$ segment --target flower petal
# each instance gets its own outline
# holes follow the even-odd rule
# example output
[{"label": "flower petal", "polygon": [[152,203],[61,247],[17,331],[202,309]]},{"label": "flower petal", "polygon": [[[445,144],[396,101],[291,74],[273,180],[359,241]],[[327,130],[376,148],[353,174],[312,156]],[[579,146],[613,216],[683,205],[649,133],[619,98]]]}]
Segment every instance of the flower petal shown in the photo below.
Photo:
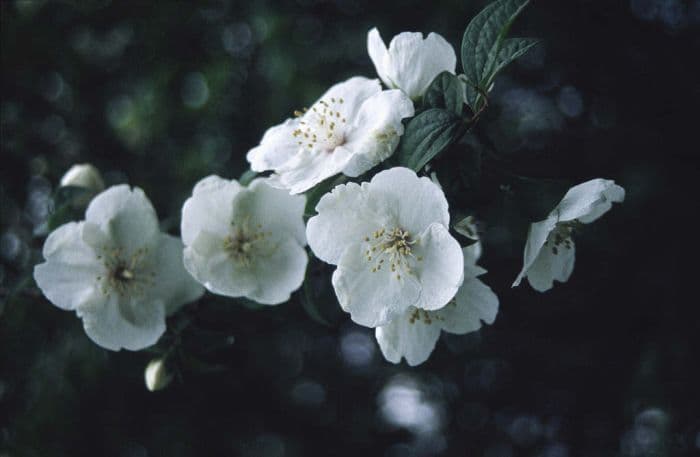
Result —
[{"label": "flower petal", "polygon": [[337,265],[347,246],[360,242],[371,233],[379,228],[381,223],[381,212],[373,210],[372,203],[366,199],[366,183],[362,186],[355,183],[337,185],[333,190],[322,197],[316,207],[318,214],[310,219],[307,224],[306,233],[309,245],[316,256],[325,262]]},{"label": "flower petal", "polygon": [[475,331],[482,327],[482,322],[489,324],[494,322],[498,311],[499,301],[494,292],[478,278],[466,279],[453,300],[441,310],[434,311],[441,323],[442,329],[450,333],[463,334]]},{"label": "flower petal", "polygon": [[48,236],[44,244],[43,251],[45,262],[35,266],[34,271],[34,278],[38,286],[46,297],[56,306],[65,310],[72,310],[77,308],[92,299],[97,289],[97,278],[104,269],[93,250],[83,242],[81,234],[84,223],[70,222],[59,227]]},{"label": "flower petal", "polygon": [[261,304],[274,305],[288,301],[292,292],[296,291],[303,284],[308,258],[305,249],[293,238],[283,238],[269,257],[260,258],[253,262],[251,266],[253,274],[257,280],[257,287],[245,296]]},{"label": "flower petal", "polygon": [[78,316],[82,318],[85,331],[90,338],[97,344],[107,349],[117,351],[123,348],[128,350],[137,351],[155,344],[165,330],[165,307],[162,301],[158,300],[154,301],[150,300],[145,301],[124,298],[117,294],[112,292],[106,302],[82,307],[77,310]]},{"label": "flower petal", "polygon": [[387,360],[394,363],[399,363],[402,357],[406,359],[407,363],[413,367],[426,361],[434,349],[440,334],[440,323],[430,318],[430,313],[412,307],[385,326],[375,328],[375,336],[382,353]]},{"label": "flower petal", "polygon": [[202,296],[205,289],[197,282],[192,277],[186,270],[183,263],[183,244],[179,238],[161,233],[157,250],[152,259],[156,275],[153,279],[153,287],[149,292],[154,300],[162,300],[165,306],[166,314],[169,315],[176,311],[183,305],[191,302]]},{"label": "flower petal", "polygon": [[552,288],[554,279],[561,282],[566,282],[573,271],[575,258],[575,246],[572,241],[570,249],[562,245],[558,247],[555,254],[553,249],[546,246],[541,251],[526,273],[528,281],[533,288],[540,292],[544,292]]},{"label": "flower petal", "polygon": [[456,66],[456,55],[451,45],[439,34],[430,33],[424,41],[422,33],[403,32],[393,38],[388,48],[389,62],[386,66],[387,73],[386,77],[402,90],[412,99],[416,99],[422,96],[437,75],[444,71],[447,71],[454,74]]},{"label": "flower petal", "polygon": [[521,281],[526,275],[530,267],[534,263],[543,247],[549,235],[556,225],[556,220],[551,217],[547,219],[530,225],[527,239],[524,251],[523,267],[512,285],[514,287],[519,285]]},{"label": "flower petal", "polygon": [[249,269],[237,264],[223,248],[224,240],[216,234],[202,230],[192,244],[186,247],[184,251],[184,265],[188,272],[209,291],[218,294],[233,297],[245,296],[257,288],[257,282],[253,272]]},{"label": "flower petal", "polygon": [[297,194],[308,190],[322,181],[341,172],[351,159],[353,153],[340,145],[330,152],[323,152],[304,150],[299,152],[281,167],[276,170],[276,174],[270,176],[268,183],[275,187],[286,189],[292,194]]},{"label": "flower petal", "polygon": [[449,233],[448,229],[439,223],[435,223],[430,225],[420,237],[412,249],[417,260],[414,264],[422,289],[420,297],[415,306],[422,309],[431,310],[442,308],[454,297],[463,281],[464,277],[464,257],[460,245]]},{"label": "flower petal", "polygon": [[223,179],[215,175],[211,175],[199,181],[193,189],[193,195],[185,201],[182,209],[181,234],[184,244],[191,245],[201,231],[205,230],[223,237],[229,234],[232,220],[234,199],[242,188],[238,182]]},{"label": "flower petal", "polygon": [[551,217],[556,217],[558,221],[568,221],[576,219],[583,223],[589,223],[599,218],[611,208],[613,203],[618,203],[623,201],[625,196],[625,192],[623,188],[612,181],[598,178],[577,185],[568,190],[563,199],[551,213]]},{"label": "flower petal", "polygon": [[405,274],[398,277],[386,268],[373,272],[371,263],[365,257],[362,244],[358,243],[350,245],[342,256],[332,277],[332,282],[336,295],[343,310],[350,313],[352,321],[367,327],[374,327],[386,324],[416,303],[420,295],[420,285],[414,276]]},{"label": "flower petal", "polygon": [[86,221],[98,225],[107,236],[111,238],[116,246],[124,250],[128,255],[138,249],[151,244],[159,232],[157,215],[151,203],[140,188],[136,187],[130,189],[128,185],[120,185],[111,187],[98,195],[91,201],[86,211]]},{"label": "flower petal", "polygon": [[260,224],[263,231],[268,231],[281,235],[290,235],[301,247],[306,245],[305,227],[303,219],[306,197],[302,195],[290,195],[288,191],[271,187],[266,178],[260,178],[253,181],[249,186],[247,192],[242,193],[235,206],[236,218],[246,214],[251,218],[250,223],[254,225]]},{"label": "flower petal", "polygon": [[393,214],[397,223],[414,237],[422,233],[431,223],[438,222],[448,228],[449,220],[448,203],[441,189],[427,177],[418,178],[415,172],[407,168],[401,167],[395,167],[375,174],[368,187],[369,199],[383,201]]},{"label": "flower petal", "polygon": [[[382,91],[381,85],[377,79],[371,79],[360,76],[356,76],[336,84],[327,90],[314,104],[322,102],[330,103],[333,99],[338,100],[343,99],[342,103],[333,104],[333,109],[339,112],[341,116],[346,118],[348,123],[352,123],[365,100]],[[307,113],[304,117],[313,115],[311,113]]]},{"label": "flower petal", "polygon": [[388,90],[373,95],[363,103],[351,129],[347,132],[345,147],[354,153],[352,158],[342,172],[348,176],[355,177],[360,175],[392,155],[404,130],[401,120],[414,115],[413,103],[404,93],[398,90]]},{"label": "flower petal", "polygon": [[282,123],[268,129],[265,133],[259,145],[249,150],[246,157],[251,166],[252,170],[258,172],[275,169],[281,166],[291,158],[299,149],[296,138],[292,134],[299,127],[299,119],[294,119],[288,119]]},{"label": "flower petal", "polygon": [[375,67],[377,74],[382,80],[386,86],[393,89],[397,88],[391,81],[386,78],[387,72],[386,66],[389,58],[388,51],[384,42],[377,28],[376,27],[368,32],[367,41],[367,47],[368,53]]}]

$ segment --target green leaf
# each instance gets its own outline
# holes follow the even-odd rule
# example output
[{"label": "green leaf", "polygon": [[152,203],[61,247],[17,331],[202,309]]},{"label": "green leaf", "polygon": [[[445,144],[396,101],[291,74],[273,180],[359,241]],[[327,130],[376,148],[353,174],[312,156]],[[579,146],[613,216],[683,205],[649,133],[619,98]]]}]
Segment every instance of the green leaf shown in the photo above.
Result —
[{"label": "green leaf", "polygon": [[538,43],[538,40],[530,38],[511,38],[503,41],[503,43],[497,57],[494,61],[494,66],[490,78],[486,81],[485,86],[489,88],[496,75],[504,68],[516,59],[522,56]]},{"label": "green leaf", "polygon": [[[485,92],[488,88],[485,83],[492,79],[494,66],[503,42],[513,22],[520,13],[529,2],[529,0],[497,0],[484,8],[469,24],[464,33],[461,49],[462,65],[466,76],[473,85],[480,88]],[[478,109],[478,94],[475,100],[466,100],[474,108]]]},{"label": "green leaf", "polygon": [[440,74],[436,77],[428,88],[423,99],[427,108],[442,108],[453,112],[459,116],[462,115],[464,103],[464,83],[455,75],[445,71]]},{"label": "green leaf", "polygon": [[437,155],[456,141],[465,133],[467,125],[462,119],[451,111],[435,108],[431,108],[419,114],[408,122],[398,150],[397,157],[400,164],[418,171]]},{"label": "green leaf", "polygon": [[304,212],[304,217],[310,217],[316,214],[315,208],[321,198],[330,191],[337,185],[345,183],[348,179],[345,175],[340,175],[331,177],[323,181],[305,193],[307,199]]}]

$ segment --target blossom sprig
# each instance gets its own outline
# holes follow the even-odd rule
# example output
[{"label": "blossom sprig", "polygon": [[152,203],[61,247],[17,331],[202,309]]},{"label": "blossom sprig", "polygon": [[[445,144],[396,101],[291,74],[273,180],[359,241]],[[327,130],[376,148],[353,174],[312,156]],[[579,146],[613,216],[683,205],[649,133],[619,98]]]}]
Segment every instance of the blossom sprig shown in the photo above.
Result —
[{"label": "blossom sprig", "polygon": [[[47,237],[44,247],[45,262],[36,266],[34,276],[44,295],[59,308],[75,311],[82,318],[87,335],[103,348],[139,350],[154,344],[165,331],[165,317],[205,292],[230,298],[242,297],[266,306],[287,303],[304,283],[308,263],[323,261],[336,267],[329,280],[339,305],[356,324],[373,328],[381,352],[390,363],[405,359],[411,367],[427,361],[443,331],[463,335],[495,322],[499,307],[497,294],[479,278],[487,271],[477,265],[484,247],[473,211],[451,228],[471,243],[464,248],[450,230],[451,213],[447,196],[434,171],[427,177],[434,160],[450,148],[460,149],[460,139],[471,129],[488,106],[488,94],[501,70],[536,44],[536,40],[507,37],[512,24],[528,2],[523,0],[496,0],[475,17],[466,28],[459,53],[438,33],[402,32],[389,41],[388,48],[375,27],[367,34],[367,50],[379,80],[356,75],[332,86],[309,107],[295,112],[294,116],[266,130],[260,142],[245,154],[251,169],[238,181],[212,175],[199,180],[183,207],[180,229],[182,240],[159,232],[154,209],[141,190],[117,185],[94,197],[83,220],[60,226]],[[610,180],[596,179],[572,187],[545,220],[531,224],[526,243],[522,269],[513,286],[525,279],[540,292],[568,279],[574,264],[573,233],[581,226],[597,219],[624,198],[624,189]],[[104,184],[94,168],[81,166],[68,173],[63,181],[98,192]],[[163,388],[171,379],[163,356],[148,365],[144,378],[150,391]]]}]

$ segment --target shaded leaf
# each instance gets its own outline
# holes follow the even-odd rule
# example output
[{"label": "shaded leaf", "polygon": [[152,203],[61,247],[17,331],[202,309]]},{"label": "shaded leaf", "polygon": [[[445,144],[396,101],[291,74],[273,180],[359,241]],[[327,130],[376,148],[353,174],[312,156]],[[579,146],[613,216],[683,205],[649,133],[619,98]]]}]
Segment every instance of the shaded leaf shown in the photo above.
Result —
[{"label": "shaded leaf", "polygon": [[485,86],[489,87],[498,73],[513,61],[523,55],[538,43],[538,40],[530,38],[511,38],[505,40],[495,60],[492,73],[487,81],[486,80]]},{"label": "shaded leaf", "polygon": [[456,115],[461,116],[464,104],[464,83],[455,75],[445,71],[440,74],[436,77],[428,88],[424,96],[424,103],[427,108],[441,108],[455,113]]},{"label": "shaded leaf", "polygon": [[[497,0],[484,8],[469,24],[464,33],[461,49],[462,66],[467,79],[475,86],[480,88],[485,92],[488,88],[486,83],[492,78],[494,67],[504,40],[513,22],[530,0]],[[466,100],[474,110],[478,110],[478,99],[481,97],[477,94],[475,98]]]},{"label": "shaded leaf", "polygon": [[442,109],[432,108],[423,112],[409,121],[401,141],[397,155],[399,164],[418,171],[437,155],[456,141],[466,132],[467,124],[453,112]]}]

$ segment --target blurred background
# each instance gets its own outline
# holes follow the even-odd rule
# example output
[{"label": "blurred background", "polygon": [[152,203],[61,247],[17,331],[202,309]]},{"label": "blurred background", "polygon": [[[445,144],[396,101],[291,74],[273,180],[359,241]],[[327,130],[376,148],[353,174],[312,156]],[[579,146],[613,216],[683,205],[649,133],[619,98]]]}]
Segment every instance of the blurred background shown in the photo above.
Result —
[{"label": "blurred background", "polygon": [[[43,231],[60,177],[75,162],[91,162],[101,170],[108,184],[126,182],[143,188],[154,203],[165,229],[177,234],[180,207],[199,178],[214,173],[234,179],[246,170],[245,154],[268,128],[315,100],[328,86],[355,74],[375,76],[366,51],[366,32],[377,25],[386,41],[403,30],[441,33],[457,50],[466,24],[487,2],[480,0],[378,2],[369,0],[225,1],[6,0],[0,3],[2,34],[0,193],[0,456],[322,456],[482,456],[486,457],[683,456],[700,452],[700,323],[696,290],[698,108],[700,100],[700,0],[534,1],[519,20],[512,34],[542,38],[541,44],[497,79],[489,110],[474,132],[434,164],[456,213],[478,215],[484,235],[483,279],[501,298],[501,310],[494,325],[465,336],[443,335],[429,361],[417,368],[384,362],[370,330],[352,324],[333,301],[327,266],[311,265],[316,305],[304,307],[299,297],[272,310],[212,297],[185,309],[170,325],[184,328],[177,338],[176,379],[163,392],[147,392],[142,370],[155,353],[106,352],[88,340],[78,318],[51,305],[32,284],[31,269],[40,259]],[[569,186],[594,177],[610,178],[627,188],[627,200],[578,236],[576,269],[570,281],[545,294],[509,286],[520,268],[527,223],[546,214]]]}]

